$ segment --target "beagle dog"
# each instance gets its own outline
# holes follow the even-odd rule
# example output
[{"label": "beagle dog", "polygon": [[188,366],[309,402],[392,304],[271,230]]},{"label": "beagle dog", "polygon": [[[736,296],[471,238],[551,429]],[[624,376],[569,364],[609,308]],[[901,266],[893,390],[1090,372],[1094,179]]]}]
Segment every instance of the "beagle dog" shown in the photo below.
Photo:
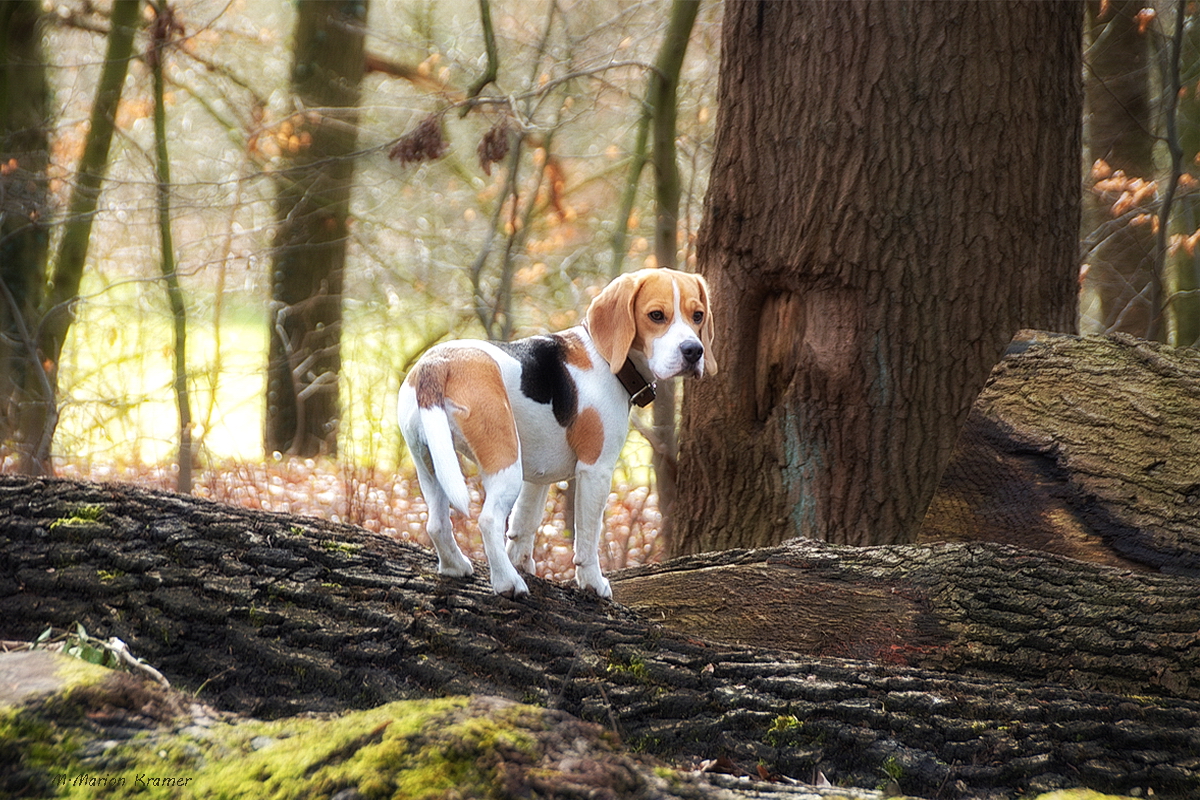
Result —
[{"label": "beagle dog", "polygon": [[628,433],[630,405],[646,406],[654,397],[654,381],[717,372],[711,349],[713,330],[707,285],[701,276],[672,270],[650,268],[622,275],[602,290],[587,309],[585,324],[554,334],[536,336],[507,343],[460,340],[443,343],[428,350],[408,374],[398,395],[398,417],[428,508],[427,532],[438,554],[440,575],[463,577],[473,574],[473,567],[454,541],[449,510],[468,514],[468,490],[456,455],[459,451],[477,463],[486,497],[478,520],[495,593],[512,597],[527,595],[528,587],[520,573],[534,574],[534,538],[542,520],[550,484],[572,478],[576,480],[574,557],[577,585],[607,599],[612,591],[599,566],[599,547],[612,475]]}]

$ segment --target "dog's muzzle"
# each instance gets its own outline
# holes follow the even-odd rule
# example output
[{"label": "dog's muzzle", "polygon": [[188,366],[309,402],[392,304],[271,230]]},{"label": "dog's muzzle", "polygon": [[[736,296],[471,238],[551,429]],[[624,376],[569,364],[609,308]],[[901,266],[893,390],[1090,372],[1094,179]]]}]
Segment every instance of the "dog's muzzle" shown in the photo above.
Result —
[{"label": "dog's muzzle", "polygon": [[700,362],[704,354],[704,347],[700,342],[692,340],[682,343],[679,348],[683,361],[683,367],[681,374],[696,376],[700,375]]}]

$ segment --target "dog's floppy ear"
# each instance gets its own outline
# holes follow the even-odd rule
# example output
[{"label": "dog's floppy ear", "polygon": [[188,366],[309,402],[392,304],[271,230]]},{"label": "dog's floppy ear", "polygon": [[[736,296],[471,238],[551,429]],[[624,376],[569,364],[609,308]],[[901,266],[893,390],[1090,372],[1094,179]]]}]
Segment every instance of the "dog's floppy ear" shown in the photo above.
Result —
[{"label": "dog's floppy ear", "polygon": [[701,297],[705,307],[704,320],[699,331],[699,335],[704,348],[704,354],[705,372],[711,374],[717,374],[718,368],[713,352],[712,344],[715,330],[711,302],[711,296],[707,282],[702,276],[694,274],[699,284]]},{"label": "dog's floppy ear", "polygon": [[597,349],[609,364],[612,373],[618,373],[625,362],[630,348],[636,335],[636,327],[634,317],[634,302],[641,283],[633,273],[626,273],[610,283],[592,302],[587,311],[588,330]]}]

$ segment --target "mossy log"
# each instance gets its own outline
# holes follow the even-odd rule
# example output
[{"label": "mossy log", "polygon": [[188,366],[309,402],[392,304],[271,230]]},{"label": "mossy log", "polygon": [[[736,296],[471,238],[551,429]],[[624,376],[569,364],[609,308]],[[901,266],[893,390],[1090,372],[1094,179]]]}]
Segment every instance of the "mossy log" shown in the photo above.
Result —
[{"label": "mossy log", "polygon": [[[1081,785],[1104,791],[1154,790],[1159,796],[1186,797],[1200,792],[1200,702],[1188,696],[1194,675],[1145,686],[1137,694],[1068,682],[1065,666],[1044,674],[1026,664],[1005,672],[1004,637],[1017,647],[1035,648],[1044,631],[1007,624],[1008,618],[1059,614],[1095,634],[1090,672],[1112,676],[1143,648],[1154,650],[1133,616],[1115,622],[1110,610],[1126,600],[1112,594],[1123,580],[1146,607],[1145,622],[1178,634],[1177,652],[1190,659],[1200,625],[1173,607],[1197,596],[1188,579],[1124,573],[986,543],[857,551],[799,542],[771,553],[786,570],[753,588],[733,583],[727,595],[752,591],[763,602],[790,590],[776,581],[800,579],[796,607],[822,605],[824,588],[804,574],[836,576],[843,601],[858,592],[882,592],[898,610],[896,630],[913,633],[844,653],[875,660],[845,660],[712,641],[653,623],[629,608],[535,579],[528,598],[514,601],[492,595],[485,576],[451,582],[437,577],[432,552],[348,526],[230,507],[164,492],[56,480],[1,477],[0,487],[0,638],[32,640],[46,625],[84,624],[93,635],[120,637],[174,682],[220,708],[265,716],[373,707],[390,701],[460,694],[494,695],[560,710],[615,730],[630,747],[683,764],[723,757],[811,782],[820,772],[834,782],[870,788],[892,779],[906,792],[929,797],[1011,797],[1029,790]],[[946,661],[960,673],[907,665],[915,648],[944,649],[955,635],[992,646],[995,668]],[[928,577],[940,573],[975,582],[957,595]],[[938,621],[928,609],[978,601],[964,606],[956,622]],[[711,556],[713,570],[752,556],[735,553]],[[1113,668],[1101,668],[1106,641],[1113,642]],[[1086,583],[1100,583],[1104,593],[1082,591]],[[687,567],[709,570],[698,557]]]},{"label": "mossy log", "polygon": [[[648,758],[629,753],[608,730],[563,712],[486,696],[400,701],[334,716],[302,715],[266,722],[223,713],[158,684],[42,650],[0,654],[0,676],[25,682],[17,699],[0,684],[0,796],[136,799],[266,797],[283,800],[394,798],[464,798],[494,800],[541,797],[563,800],[749,800],[760,796],[745,784],[715,775],[676,771]],[[881,800],[880,792],[773,786],[776,800]]]}]

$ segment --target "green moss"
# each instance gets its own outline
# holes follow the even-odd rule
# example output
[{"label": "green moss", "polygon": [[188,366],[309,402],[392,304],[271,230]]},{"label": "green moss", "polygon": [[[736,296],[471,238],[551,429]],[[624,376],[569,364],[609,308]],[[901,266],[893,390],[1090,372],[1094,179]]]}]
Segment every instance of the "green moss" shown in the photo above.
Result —
[{"label": "green moss", "polygon": [[[534,710],[517,706],[480,717],[452,713],[468,704],[464,697],[434,700],[400,702],[326,721],[291,720],[242,726],[238,738],[243,757],[224,760],[198,775],[194,797],[235,797],[251,786],[258,797],[286,800],[329,796],[352,786],[365,798],[410,798],[414,800],[447,796],[452,790],[464,796],[484,798],[492,796],[498,777],[494,772],[503,754],[534,759],[537,746],[533,738],[517,728]],[[265,736],[276,740],[269,747],[249,753],[249,742]]]},{"label": "green moss", "polygon": [[636,655],[632,655],[624,660],[614,656],[606,668],[609,675],[626,675],[641,683],[646,683],[650,681],[649,671],[644,660]]},{"label": "green moss", "polygon": [[16,713],[9,712],[0,716],[0,741],[14,751],[20,750],[21,759],[9,759],[10,763],[21,762],[29,766],[47,769],[53,766],[65,756],[69,758],[75,747],[73,743],[51,723]]},{"label": "green moss", "polygon": [[903,767],[895,757],[888,756],[882,764],[882,768],[887,777],[892,781],[898,782],[904,777],[904,771]]},{"label": "green moss", "polygon": [[782,745],[790,738],[789,734],[797,732],[803,725],[795,715],[779,715],[773,720],[766,733],[764,739],[767,743],[777,747]]},{"label": "green moss", "polygon": [[[76,756],[87,737],[69,725],[62,725],[51,718],[46,718],[26,708],[21,699],[11,702],[0,702],[0,763],[10,766],[11,780],[24,787],[29,796],[53,796],[53,776],[66,765],[76,763]],[[40,661],[36,672],[44,671],[52,676],[48,681],[55,686],[41,690],[50,694],[68,696],[72,690],[100,683],[112,675],[112,671],[81,660],[43,651],[12,655]]]},{"label": "green moss", "polygon": [[630,751],[636,753],[661,753],[664,748],[664,743],[661,737],[649,735],[647,736],[632,737],[627,743]]},{"label": "green moss", "polygon": [[333,540],[323,540],[320,544],[325,549],[332,552],[339,552],[347,554],[353,554],[358,552],[362,549],[361,545],[349,542],[341,542]]},{"label": "green moss", "polygon": [[[464,700],[456,699],[424,703],[394,704],[328,721],[292,719],[274,723],[256,723],[240,726],[229,745],[243,757],[226,759],[202,776],[199,790],[216,797],[235,796],[250,786],[256,786],[264,798],[285,798],[327,795],[354,785],[367,797],[388,796],[378,784],[386,772],[392,778],[409,752],[407,742],[431,716],[465,704]],[[256,752],[250,742],[261,742],[264,736],[273,742]]]},{"label": "green moss", "polygon": [[[100,789],[106,798],[265,798],[276,800],[329,797],[351,787],[366,799],[427,800],[455,795],[485,800],[495,796],[503,784],[502,763],[537,764],[541,749],[532,732],[544,726],[543,710],[520,705],[468,710],[468,697],[398,702],[333,718],[294,718],[273,722],[218,723],[189,735],[139,736],[106,751],[101,763],[81,758],[97,735],[80,725],[69,695],[0,713],[0,761],[21,764],[25,783],[35,795],[94,799]],[[99,669],[79,662],[68,669],[82,673]]]},{"label": "green moss", "polygon": [[55,670],[55,678],[62,682],[64,690],[69,691],[76,688],[93,685],[101,682],[111,676],[114,671],[81,659],[72,657],[55,657],[58,663]]},{"label": "green moss", "polygon": [[50,525],[51,530],[64,526],[81,526],[98,524],[103,516],[104,510],[103,506],[97,505],[80,505],[73,509],[70,516],[53,521]]}]

